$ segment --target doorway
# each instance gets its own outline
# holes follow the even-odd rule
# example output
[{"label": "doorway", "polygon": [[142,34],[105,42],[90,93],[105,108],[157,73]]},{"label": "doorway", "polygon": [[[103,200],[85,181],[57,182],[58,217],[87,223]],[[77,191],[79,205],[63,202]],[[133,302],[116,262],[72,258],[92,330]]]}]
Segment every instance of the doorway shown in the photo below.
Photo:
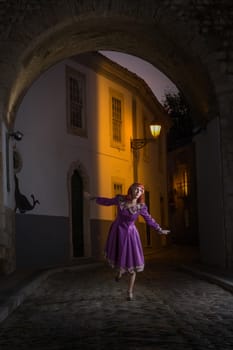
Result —
[{"label": "doorway", "polygon": [[84,255],[84,238],[83,211],[83,182],[82,178],[77,170],[75,170],[71,178],[71,194],[72,216],[72,233],[73,253],[73,257],[83,257]]}]

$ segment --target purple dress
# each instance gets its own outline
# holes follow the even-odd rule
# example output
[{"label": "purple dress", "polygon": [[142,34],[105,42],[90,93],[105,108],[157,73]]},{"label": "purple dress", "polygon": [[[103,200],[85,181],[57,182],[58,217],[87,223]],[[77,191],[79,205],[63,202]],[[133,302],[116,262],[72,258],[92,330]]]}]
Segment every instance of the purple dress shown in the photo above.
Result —
[{"label": "purple dress", "polygon": [[110,228],[105,248],[105,255],[111,266],[117,268],[123,273],[136,271],[139,272],[144,270],[144,256],[141,242],[139,234],[134,222],[140,214],[148,225],[152,226],[156,230],[161,230],[159,225],[151,216],[148,212],[147,206],[144,204],[138,204],[132,208],[126,208],[126,198],[119,195],[113,198],[97,197],[96,202],[98,204],[108,206],[113,205],[117,205],[117,216]]}]

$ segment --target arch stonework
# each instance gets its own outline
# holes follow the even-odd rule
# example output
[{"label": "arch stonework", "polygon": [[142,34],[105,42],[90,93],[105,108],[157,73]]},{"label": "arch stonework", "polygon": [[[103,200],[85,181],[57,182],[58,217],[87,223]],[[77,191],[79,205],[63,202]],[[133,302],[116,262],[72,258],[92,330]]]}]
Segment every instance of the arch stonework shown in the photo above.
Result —
[{"label": "arch stonework", "polygon": [[[148,61],[167,75],[185,95],[193,110],[193,117],[199,123],[207,124],[210,119],[219,117],[221,143],[223,212],[227,242],[227,266],[232,265],[233,255],[233,223],[232,219],[233,203],[232,195],[233,191],[232,177],[233,173],[233,124],[232,120],[233,94],[233,65],[231,60],[233,52],[233,32],[232,28],[233,6],[231,0],[223,0],[213,6],[213,1],[171,0],[160,0],[132,1],[128,0],[110,1],[89,0],[81,1],[72,0],[44,1],[31,1],[23,0],[19,2],[2,0],[0,4],[0,69],[1,73],[0,90],[0,116],[9,129],[13,128],[17,109],[24,95],[34,81],[39,75],[58,61],[79,53],[96,50],[116,50],[137,56]],[[12,237],[6,218],[11,216],[4,204],[2,183],[3,165],[1,151],[0,188],[1,224],[0,229],[0,247],[12,241],[1,237]]]},{"label": "arch stonework", "polygon": [[[55,63],[65,58],[79,53],[104,49],[126,52],[143,58],[154,65],[168,76],[186,96],[195,111],[194,117],[200,120],[213,118],[216,114],[217,105],[215,101],[214,85],[211,80],[209,73],[202,62],[202,55],[205,59],[209,55],[212,61],[212,51],[208,52],[203,44],[200,36],[185,38],[186,25],[180,34],[176,26],[167,15],[167,22],[165,22],[165,16],[160,20],[148,17],[137,17],[127,16],[123,17],[119,14],[109,12],[108,16],[92,11],[89,16],[69,17],[69,19],[62,17],[58,19],[59,23],[54,23],[52,27],[44,27],[43,33],[36,33],[33,41],[28,42],[24,50],[18,51],[16,46],[16,54],[20,56],[20,62],[7,70],[6,78],[8,81],[4,91],[0,91],[3,95],[5,103],[3,111],[7,123],[12,127],[18,106],[28,88],[39,75]],[[199,40],[200,52],[196,53],[194,47],[192,55],[192,46],[196,45],[195,40]],[[183,34],[183,41],[179,42],[173,35],[176,31],[178,37]],[[35,26],[34,21],[31,25]],[[111,31],[107,30],[111,27]]]}]

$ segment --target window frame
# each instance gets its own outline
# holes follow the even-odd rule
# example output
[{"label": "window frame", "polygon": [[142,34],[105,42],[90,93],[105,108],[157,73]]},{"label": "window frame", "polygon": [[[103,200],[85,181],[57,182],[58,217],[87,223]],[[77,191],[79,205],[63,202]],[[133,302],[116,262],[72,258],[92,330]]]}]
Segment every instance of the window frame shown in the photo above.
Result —
[{"label": "window frame", "polygon": [[[110,115],[110,143],[111,147],[119,149],[123,149],[125,148],[125,144],[124,119],[124,98],[123,94],[115,90],[111,89],[109,91],[109,95]],[[119,142],[115,140],[114,139],[114,132],[113,127],[114,129],[113,122],[113,98],[120,101],[121,103],[121,124],[120,131],[121,139]]]},{"label": "window frame", "polygon": [[[87,137],[87,123],[86,102],[86,78],[85,74],[75,69],[68,66],[66,66],[66,105],[67,127],[67,131],[72,134],[83,137]],[[73,79],[79,82],[81,82],[81,86],[82,92],[81,90],[82,98],[82,109],[81,116],[82,126],[80,127],[73,125],[72,126],[71,107],[71,93],[70,80]]]},{"label": "window frame", "polygon": [[[125,187],[125,185],[124,180],[119,178],[113,177],[111,183],[112,181],[112,194],[114,198],[117,195],[122,195],[120,194],[124,195]],[[117,214],[117,208],[115,205],[113,208],[113,218],[115,218]],[[115,186],[117,186],[121,187],[121,192],[119,192],[115,190]]]}]

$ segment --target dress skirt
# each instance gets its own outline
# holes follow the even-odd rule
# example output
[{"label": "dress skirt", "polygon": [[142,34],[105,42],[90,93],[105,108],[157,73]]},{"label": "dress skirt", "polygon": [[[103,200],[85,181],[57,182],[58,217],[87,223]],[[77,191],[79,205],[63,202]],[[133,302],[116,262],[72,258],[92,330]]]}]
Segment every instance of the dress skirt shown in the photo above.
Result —
[{"label": "dress skirt", "polygon": [[143,217],[147,224],[157,230],[161,229],[159,225],[151,216],[148,212],[147,206],[144,204],[138,204],[134,209],[127,207],[127,198],[119,195],[113,198],[97,197],[96,202],[98,204],[107,206],[116,205],[118,209],[116,218],[110,228],[105,248],[105,255],[111,266],[120,270],[122,273],[127,272],[131,273],[135,271],[139,272],[144,270],[144,256],[141,241],[135,222],[140,214]]},{"label": "dress skirt", "polygon": [[120,223],[117,219],[111,226],[108,236],[105,249],[105,255],[107,259],[111,266],[118,269],[123,273],[127,272],[131,273],[135,271],[138,272],[143,271],[144,267],[144,256],[140,238],[138,231],[134,223],[126,224]]}]

